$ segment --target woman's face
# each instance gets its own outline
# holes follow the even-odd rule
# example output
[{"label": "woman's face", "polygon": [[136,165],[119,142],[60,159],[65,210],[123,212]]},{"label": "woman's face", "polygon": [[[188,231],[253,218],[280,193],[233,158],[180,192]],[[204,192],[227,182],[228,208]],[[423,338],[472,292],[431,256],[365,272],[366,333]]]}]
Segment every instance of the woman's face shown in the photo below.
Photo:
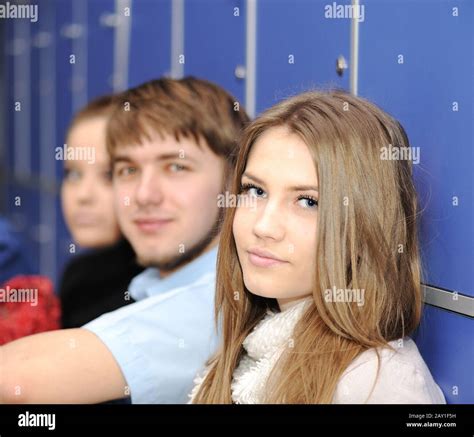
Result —
[{"label": "woman's face", "polygon": [[266,131],[252,146],[241,181],[242,186],[240,204],[236,211],[233,226],[233,232],[245,285],[250,292],[259,296],[277,299],[281,308],[312,293],[314,281],[316,237],[318,209],[318,182],[313,159],[305,143],[297,136],[291,133],[284,127],[276,127]]},{"label": "woman's face", "polygon": [[[64,160],[65,170],[65,175],[62,185],[61,194],[63,213],[69,229],[75,242],[83,247],[92,248],[104,247],[115,243],[120,237],[120,233],[113,207],[113,198],[109,158],[106,151],[106,141],[105,137],[106,125],[106,118],[96,117],[79,121],[70,131],[67,141],[67,153]],[[94,155],[93,161],[89,158]],[[75,159],[67,159],[71,157]]]}]

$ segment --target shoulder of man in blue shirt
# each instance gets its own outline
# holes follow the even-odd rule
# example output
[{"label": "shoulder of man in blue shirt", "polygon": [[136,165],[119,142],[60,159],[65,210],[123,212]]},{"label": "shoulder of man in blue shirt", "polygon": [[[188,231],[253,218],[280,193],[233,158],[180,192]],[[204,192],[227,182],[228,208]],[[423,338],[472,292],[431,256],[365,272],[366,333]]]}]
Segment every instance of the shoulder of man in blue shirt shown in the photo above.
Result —
[{"label": "shoulder of man in blue shirt", "polygon": [[166,278],[160,279],[158,269],[149,268],[133,279],[129,291],[138,302],[134,303],[102,316],[83,326],[98,336],[109,349],[118,363],[127,382],[133,403],[186,403],[188,394],[192,388],[194,376],[205,366],[206,361],[215,351],[218,341],[214,318],[214,306],[217,248],[216,246],[179,270]]}]

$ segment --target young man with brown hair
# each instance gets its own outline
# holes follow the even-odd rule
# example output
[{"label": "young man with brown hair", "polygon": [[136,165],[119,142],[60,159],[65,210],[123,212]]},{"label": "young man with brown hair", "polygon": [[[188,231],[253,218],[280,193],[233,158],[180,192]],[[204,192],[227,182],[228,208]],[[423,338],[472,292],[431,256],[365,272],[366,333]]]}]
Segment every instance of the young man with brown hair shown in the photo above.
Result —
[{"label": "young man with brown hair", "polygon": [[217,246],[222,209],[218,207],[217,197],[224,191],[233,163],[239,132],[248,120],[246,113],[233,98],[220,87],[209,82],[193,78],[179,80],[163,79],[148,82],[121,95],[120,108],[113,114],[108,126],[107,143],[113,166],[113,185],[115,206],[121,230],[132,246],[140,263],[148,268],[132,280],[128,290],[137,302],[102,316],[79,329],[55,331],[25,338],[0,347],[0,403],[95,403],[131,396],[132,403],[185,403],[194,377],[218,344],[214,321],[215,270]]}]

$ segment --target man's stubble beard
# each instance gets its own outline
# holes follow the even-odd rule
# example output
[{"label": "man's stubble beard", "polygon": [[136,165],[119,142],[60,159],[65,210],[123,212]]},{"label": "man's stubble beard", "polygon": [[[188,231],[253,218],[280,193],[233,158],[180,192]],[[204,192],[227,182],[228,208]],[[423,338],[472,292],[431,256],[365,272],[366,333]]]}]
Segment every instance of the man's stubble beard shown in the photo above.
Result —
[{"label": "man's stubble beard", "polygon": [[218,212],[216,220],[210,230],[196,243],[189,248],[185,248],[184,252],[160,260],[150,257],[141,257],[137,254],[137,263],[144,267],[153,267],[158,269],[163,273],[177,270],[197,258],[207,249],[209,245],[219,234],[224,215],[224,208],[218,208]]}]

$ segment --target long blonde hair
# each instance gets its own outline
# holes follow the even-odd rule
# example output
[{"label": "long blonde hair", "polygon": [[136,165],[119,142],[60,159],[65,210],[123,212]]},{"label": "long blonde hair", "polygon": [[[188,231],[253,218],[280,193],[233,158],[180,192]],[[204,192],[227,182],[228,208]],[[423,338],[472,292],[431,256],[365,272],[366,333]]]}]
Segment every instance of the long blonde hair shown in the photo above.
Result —
[{"label": "long blonde hair", "polygon": [[[411,160],[383,160],[381,153],[383,147],[408,151],[409,143],[403,129],[398,122],[370,102],[341,91],[305,93],[286,100],[269,109],[248,126],[244,133],[234,175],[232,192],[237,195],[251,147],[263,132],[273,127],[285,126],[305,142],[313,158],[319,181],[318,230],[313,301],[295,327],[292,347],[286,348],[274,368],[266,386],[266,403],[331,403],[338,380],[344,371],[357,356],[367,349],[388,346],[388,342],[409,335],[418,325],[421,313],[420,266],[417,232],[417,199],[412,177]],[[232,375],[243,353],[242,342],[264,315],[267,309],[276,307],[276,300],[253,295],[246,289],[232,231],[235,209],[228,209],[224,220],[218,254],[216,294],[216,318],[222,326],[222,344],[215,357],[209,361],[209,371],[194,399],[194,403],[232,403],[231,390]],[[364,290],[364,306],[353,302],[330,302],[324,298],[324,291],[332,288]]]}]

